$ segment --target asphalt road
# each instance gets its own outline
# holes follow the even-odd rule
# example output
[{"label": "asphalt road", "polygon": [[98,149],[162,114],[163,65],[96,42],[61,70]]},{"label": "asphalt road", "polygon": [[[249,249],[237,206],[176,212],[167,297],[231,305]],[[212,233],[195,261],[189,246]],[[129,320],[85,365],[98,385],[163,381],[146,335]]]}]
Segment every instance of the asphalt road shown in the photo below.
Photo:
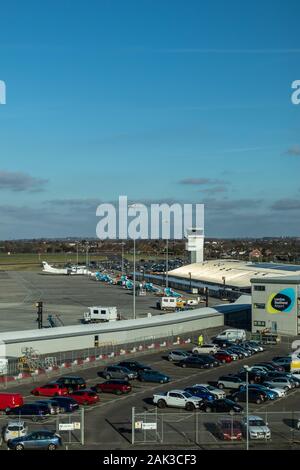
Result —
[{"label": "asphalt road", "polygon": [[[285,345],[269,346],[265,352],[256,354],[250,358],[244,359],[209,370],[189,369],[183,369],[169,362],[165,358],[166,353],[158,353],[143,355],[140,360],[158,370],[164,372],[173,379],[170,383],[164,385],[132,381],[133,389],[129,395],[119,397],[109,394],[100,394],[100,403],[85,408],[85,444],[84,449],[132,449],[131,438],[131,424],[132,408],[135,407],[135,413],[141,413],[147,411],[158,412],[160,431],[164,431],[163,442],[160,446],[154,432],[141,433],[135,433],[136,442],[134,447],[147,449],[160,448],[184,448],[188,446],[199,448],[221,448],[223,444],[214,436],[213,428],[217,416],[213,413],[208,414],[197,411],[193,414],[180,410],[171,409],[157,410],[152,403],[152,397],[155,392],[183,388],[198,383],[214,383],[221,374],[237,372],[245,364],[250,365],[256,362],[272,359],[273,356],[289,352]],[[249,404],[249,412],[260,416],[268,422],[272,432],[272,442],[251,443],[251,447],[255,446],[259,448],[290,448],[292,440],[294,446],[299,447],[300,433],[294,429],[295,419],[300,418],[300,408],[299,404],[300,390],[295,389],[285,398],[259,405]],[[98,367],[89,369],[81,370],[78,374],[86,379],[89,387],[104,380],[97,377]],[[37,399],[29,394],[33,384],[28,384],[19,389],[29,402]],[[245,442],[240,443],[226,443],[227,448],[244,448]],[[4,415],[0,422],[5,423],[7,419]],[[10,390],[16,392],[16,387]],[[196,437],[196,426],[198,430]],[[195,414],[197,414],[197,424]]]}]

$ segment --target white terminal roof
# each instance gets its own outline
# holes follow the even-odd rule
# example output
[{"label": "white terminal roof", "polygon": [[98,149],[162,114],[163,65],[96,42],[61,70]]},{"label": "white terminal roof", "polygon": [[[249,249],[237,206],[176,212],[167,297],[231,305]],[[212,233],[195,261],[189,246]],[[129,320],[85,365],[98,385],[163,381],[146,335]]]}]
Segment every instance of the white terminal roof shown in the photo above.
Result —
[{"label": "white terminal roof", "polygon": [[246,262],[234,260],[212,260],[201,263],[194,263],[169,271],[169,275],[175,276],[181,278],[190,279],[190,272],[192,280],[194,280],[223,285],[223,277],[225,277],[225,285],[240,288],[244,288],[251,287],[251,281],[254,282],[256,277],[265,279],[270,278],[289,277],[300,276],[300,265],[293,265],[274,263],[270,263]]}]

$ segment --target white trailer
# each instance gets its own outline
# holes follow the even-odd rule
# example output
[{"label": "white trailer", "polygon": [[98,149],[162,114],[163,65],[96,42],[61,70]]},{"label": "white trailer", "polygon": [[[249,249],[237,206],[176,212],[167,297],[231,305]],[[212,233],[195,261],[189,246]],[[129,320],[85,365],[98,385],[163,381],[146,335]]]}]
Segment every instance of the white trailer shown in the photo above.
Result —
[{"label": "white trailer", "polygon": [[92,306],[91,308],[90,306],[88,312],[85,312],[83,318],[82,322],[86,324],[102,322],[106,322],[115,321],[119,319],[118,313],[117,311],[117,307],[108,307],[96,306]]},{"label": "white trailer", "polygon": [[160,305],[160,310],[168,310],[175,311],[177,307],[177,298],[175,297],[162,297],[160,300],[159,307]]}]

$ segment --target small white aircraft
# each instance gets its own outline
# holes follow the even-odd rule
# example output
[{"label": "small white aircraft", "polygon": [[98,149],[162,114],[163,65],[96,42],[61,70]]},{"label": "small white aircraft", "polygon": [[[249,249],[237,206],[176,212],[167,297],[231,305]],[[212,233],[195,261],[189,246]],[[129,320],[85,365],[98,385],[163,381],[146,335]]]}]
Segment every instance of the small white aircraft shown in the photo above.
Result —
[{"label": "small white aircraft", "polygon": [[67,275],[69,275],[71,271],[70,268],[55,268],[47,263],[48,262],[44,261],[42,262],[43,266],[43,273],[48,274]]}]

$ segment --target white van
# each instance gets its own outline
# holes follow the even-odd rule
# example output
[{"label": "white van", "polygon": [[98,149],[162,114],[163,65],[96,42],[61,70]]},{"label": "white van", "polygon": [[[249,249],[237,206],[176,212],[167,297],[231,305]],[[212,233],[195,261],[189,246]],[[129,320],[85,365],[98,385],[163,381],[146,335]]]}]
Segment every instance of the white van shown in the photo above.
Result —
[{"label": "white van", "polygon": [[216,336],[217,339],[233,341],[245,341],[246,339],[246,332],[245,330],[237,329],[229,329],[225,330]]}]

